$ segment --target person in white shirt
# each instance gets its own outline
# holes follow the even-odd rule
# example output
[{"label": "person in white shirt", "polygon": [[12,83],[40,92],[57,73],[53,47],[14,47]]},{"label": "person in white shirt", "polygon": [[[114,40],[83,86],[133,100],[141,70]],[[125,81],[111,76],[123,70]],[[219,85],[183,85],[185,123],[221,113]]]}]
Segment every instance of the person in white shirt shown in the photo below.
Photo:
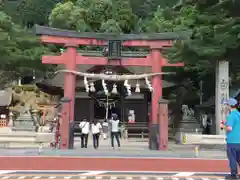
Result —
[{"label": "person in white shirt", "polygon": [[95,120],[91,125],[91,129],[93,137],[93,145],[96,150],[99,146],[99,138],[102,127],[100,123]]},{"label": "person in white shirt", "polygon": [[109,125],[108,120],[105,119],[103,123],[102,124],[102,128],[103,136],[104,140],[106,140],[108,135],[109,129]]},{"label": "person in white shirt", "polygon": [[90,123],[85,119],[79,124],[79,126],[81,130],[81,148],[87,148],[88,140],[88,136],[90,127]]},{"label": "person in white shirt", "polygon": [[111,145],[113,149],[114,147],[114,138],[115,136],[117,143],[119,149],[120,147],[119,132],[119,123],[120,121],[117,115],[118,114],[112,114],[112,116],[111,120],[109,120],[110,125],[111,123]]}]

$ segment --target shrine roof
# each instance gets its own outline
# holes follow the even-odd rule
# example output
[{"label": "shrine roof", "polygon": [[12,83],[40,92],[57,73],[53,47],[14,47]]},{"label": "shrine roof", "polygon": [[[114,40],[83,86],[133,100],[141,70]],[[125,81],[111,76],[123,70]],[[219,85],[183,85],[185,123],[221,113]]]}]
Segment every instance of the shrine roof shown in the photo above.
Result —
[{"label": "shrine roof", "polygon": [[0,91],[0,105],[1,107],[5,106],[9,106],[11,104],[12,100],[12,92],[10,91]]},{"label": "shrine roof", "polygon": [[87,38],[103,40],[152,40],[171,40],[182,39],[186,39],[190,37],[190,33],[186,31],[176,32],[170,32],[156,33],[152,33],[146,34],[148,33],[140,34],[124,34],[104,33],[84,32],[78,32],[74,31],[66,30],[44,26],[35,25],[34,31],[35,30],[35,35],[40,35],[57,36],[61,37],[80,38]]}]

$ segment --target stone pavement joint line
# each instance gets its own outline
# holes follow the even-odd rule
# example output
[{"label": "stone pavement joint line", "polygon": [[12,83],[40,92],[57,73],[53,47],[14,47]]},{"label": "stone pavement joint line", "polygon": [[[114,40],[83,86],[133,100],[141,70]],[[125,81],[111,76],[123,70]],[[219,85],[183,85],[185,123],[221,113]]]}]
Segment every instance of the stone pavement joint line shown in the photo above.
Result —
[{"label": "stone pavement joint line", "polygon": [[71,179],[90,180],[224,180],[224,177],[205,177],[207,176],[202,177],[200,176],[196,177],[188,176],[184,177],[168,176],[130,176],[87,176],[45,176],[9,176],[5,175],[7,176],[0,176],[0,179],[11,180],[28,179],[30,180],[37,179],[41,180],[42,179],[62,180],[67,179]]}]

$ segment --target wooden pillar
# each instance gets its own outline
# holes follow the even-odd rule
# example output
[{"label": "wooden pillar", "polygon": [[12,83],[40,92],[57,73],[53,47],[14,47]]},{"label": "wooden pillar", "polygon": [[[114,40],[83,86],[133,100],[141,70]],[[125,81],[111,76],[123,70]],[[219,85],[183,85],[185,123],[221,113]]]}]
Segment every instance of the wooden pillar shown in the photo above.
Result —
[{"label": "wooden pillar", "polygon": [[[69,147],[69,123],[74,120],[74,113],[75,95],[76,77],[77,76],[71,73],[65,73],[64,76],[64,97],[71,99],[71,102],[63,104],[63,113],[61,124],[60,126],[61,142],[60,148],[63,149],[68,149]],[[68,51],[64,52],[64,57],[66,61],[65,65],[67,70],[76,70],[76,61],[77,49],[76,51],[77,46],[76,45],[68,44],[66,46]]]},{"label": "wooden pillar", "polygon": [[158,116],[159,128],[159,150],[168,150],[168,101],[164,99],[161,98],[159,101],[159,112]]},{"label": "wooden pillar", "polygon": [[95,110],[94,112],[95,108],[94,107],[94,99],[92,98],[88,100],[91,102],[89,104],[90,108],[89,106],[90,110],[90,117],[89,121],[93,121],[94,119]]},{"label": "wooden pillar", "polygon": [[[157,119],[158,109],[158,102],[160,98],[162,95],[162,76],[158,75],[160,76],[153,76],[152,79],[152,86],[154,90],[154,92],[152,94],[152,117],[151,115],[152,121],[151,119],[152,124],[156,124],[158,123]],[[161,55],[159,49],[152,49],[152,55],[151,53],[152,63],[152,71],[153,73],[157,73],[162,71],[161,62],[160,63],[161,57]]]},{"label": "wooden pillar", "polygon": [[[152,93],[151,112],[151,116],[149,124],[149,128],[150,132],[149,137],[150,137],[149,142],[149,148],[153,150],[157,150],[158,148],[157,142],[158,126],[159,128],[158,121],[158,102],[160,98],[162,95],[162,76],[153,76],[152,79],[152,85],[154,92]],[[156,48],[152,49],[151,50],[151,55],[152,67],[152,71],[153,73],[157,73],[162,71],[162,67],[160,50]]]}]

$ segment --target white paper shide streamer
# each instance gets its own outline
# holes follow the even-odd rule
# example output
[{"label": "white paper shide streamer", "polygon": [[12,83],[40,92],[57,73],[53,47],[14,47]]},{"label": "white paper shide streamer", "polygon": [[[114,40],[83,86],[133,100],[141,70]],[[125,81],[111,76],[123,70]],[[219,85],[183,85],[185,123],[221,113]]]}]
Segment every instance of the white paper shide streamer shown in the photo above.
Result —
[{"label": "white paper shide streamer", "polygon": [[105,80],[102,80],[102,85],[105,95],[108,95],[109,92],[107,88],[107,83],[106,85]]},{"label": "white paper shide streamer", "polygon": [[131,91],[131,86],[132,85],[128,84],[128,80],[125,80],[124,83],[124,85],[127,91],[128,96],[131,96],[132,92]]},{"label": "white paper shide streamer", "polygon": [[150,92],[154,91],[153,90],[151,83],[148,79],[149,78],[145,78],[145,82]]},{"label": "white paper shide streamer", "polygon": [[[150,81],[147,79],[154,76],[157,76],[167,74],[174,74],[176,73],[168,72],[150,73],[144,74],[132,75],[126,74],[122,75],[112,74],[106,74],[102,73],[98,74],[90,73],[86,73],[78,71],[68,70],[59,70],[55,72],[55,74],[60,73],[72,73],[79,76],[83,76],[84,78],[84,83],[86,92],[95,92],[96,90],[93,82],[89,84],[87,78],[91,79],[92,81],[101,79],[102,81],[102,86],[105,93],[107,96],[109,93],[109,91],[105,82],[106,81],[124,81],[124,85],[126,89],[129,96],[132,94],[131,90],[131,86],[132,85],[128,84],[128,80],[137,80],[137,82],[135,90],[136,93],[140,93],[140,85],[138,82],[138,80],[143,79],[145,79],[145,82],[150,92],[153,92],[154,89],[153,88]],[[117,91],[117,86],[118,85],[114,84],[111,93],[115,94],[119,93]]]},{"label": "white paper shide streamer", "polygon": [[89,92],[90,91],[88,82],[87,77],[84,77],[84,84],[86,92]]}]

